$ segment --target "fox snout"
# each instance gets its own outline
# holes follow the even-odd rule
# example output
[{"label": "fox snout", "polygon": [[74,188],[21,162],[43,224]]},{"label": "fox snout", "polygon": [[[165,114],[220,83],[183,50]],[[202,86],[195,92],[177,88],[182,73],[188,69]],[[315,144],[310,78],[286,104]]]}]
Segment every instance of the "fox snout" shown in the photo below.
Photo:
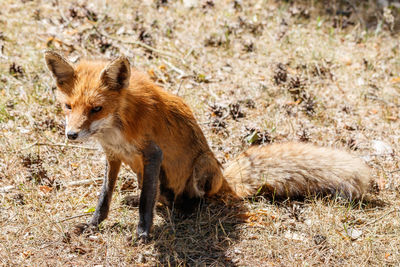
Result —
[{"label": "fox snout", "polygon": [[66,128],[65,134],[68,139],[73,141],[78,140],[84,139],[88,138],[91,134],[89,130],[83,129],[80,130],[71,128]]},{"label": "fox snout", "polygon": [[66,134],[67,138],[70,140],[76,140],[78,137],[78,133],[74,131],[68,131]]},{"label": "fox snout", "polygon": [[90,124],[87,119],[83,116],[66,115],[66,121],[65,134],[68,139],[73,141],[87,138],[91,135],[90,132],[89,128]]},{"label": "fox snout", "polygon": [[90,120],[85,117],[81,116],[76,117],[72,116],[66,116],[66,127],[65,134],[68,139],[72,141],[84,140],[92,136],[98,136],[103,133],[105,129],[112,128],[113,122],[113,116],[108,116],[94,121]]}]

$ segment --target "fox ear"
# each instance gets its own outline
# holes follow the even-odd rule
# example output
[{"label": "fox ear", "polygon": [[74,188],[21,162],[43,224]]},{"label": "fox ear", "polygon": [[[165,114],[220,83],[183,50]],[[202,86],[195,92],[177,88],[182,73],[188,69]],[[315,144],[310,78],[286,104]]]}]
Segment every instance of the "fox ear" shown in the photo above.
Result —
[{"label": "fox ear", "polygon": [[105,69],[101,73],[100,77],[102,81],[106,86],[112,90],[120,90],[128,87],[131,73],[131,69],[129,61],[126,57],[122,56],[112,61],[112,62],[107,65]]},{"label": "fox ear", "polygon": [[58,85],[62,85],[66,82],[71,82],[74,77],[74,69],[73,67],[64,57],[57,53],[53,51],[46,51],[45,54],[45,60],[48,68],[52,73],[57,82]]}]

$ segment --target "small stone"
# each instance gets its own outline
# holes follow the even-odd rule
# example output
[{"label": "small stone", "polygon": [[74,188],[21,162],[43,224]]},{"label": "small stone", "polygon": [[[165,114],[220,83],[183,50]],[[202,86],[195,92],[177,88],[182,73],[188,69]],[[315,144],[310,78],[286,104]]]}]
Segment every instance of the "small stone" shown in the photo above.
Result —
[{"label": "small stone", "polygon": [[323,235],[318,234],[314,236],[313,235],[313,240],[316,245],[318,245],[322,244],[326,242],[327,237]]},{"label": "small stone", "polygon": [[95,235],[90,235],[89,238],[89,240],[95,241],[99,239],[99,237]]},{"label": "small stone", "polygon": [[346,233],[348,237],[350,237],[352,241],[356,240],[361,237],[361,235],[364,233],[360,230],[359,230],[352,228],[348,228],[345,230],[345,234]]},{"label": "small stone", "polygon": [[140,263],[145,263],[146,261],[146,259],[144,255],[143,254],[139,254],[138,257],[137,261]]},{"label": "small stone", "polygon": [[382,141],[378,140],[373,140],[372,143],[372,147],[377,155],[389,155],[393,154],[393,150],[390,145]]}]

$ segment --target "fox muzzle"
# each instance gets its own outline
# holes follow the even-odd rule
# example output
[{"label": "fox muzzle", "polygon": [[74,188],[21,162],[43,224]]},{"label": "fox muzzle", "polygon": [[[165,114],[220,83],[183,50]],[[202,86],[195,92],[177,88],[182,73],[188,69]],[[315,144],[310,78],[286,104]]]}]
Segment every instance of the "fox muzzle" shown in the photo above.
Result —
[{"label": "fox muzzle", "polygon": [[73,131],[68,131],[67,134],[67,138],[70,140],[76,140],[78,137],[78,133]]}]

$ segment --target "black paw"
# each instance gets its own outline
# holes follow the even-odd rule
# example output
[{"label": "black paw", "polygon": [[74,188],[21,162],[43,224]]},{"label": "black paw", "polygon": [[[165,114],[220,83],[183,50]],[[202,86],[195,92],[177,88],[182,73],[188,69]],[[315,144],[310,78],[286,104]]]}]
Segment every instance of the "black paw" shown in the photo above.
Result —
[{"label": "black paw", "polygon": [[88,234],[92,233],[98,230],[98,227],[92,224],[84,223],[79,223],[74,226],[73,232],[75,235]]},{"label": "black paw", "polygon": [[138,227],[137,229],[136,236],[137,242],[142,243],[148,243],[150,240],[150,236],[149,231],[144,230],[142,227]]}]

